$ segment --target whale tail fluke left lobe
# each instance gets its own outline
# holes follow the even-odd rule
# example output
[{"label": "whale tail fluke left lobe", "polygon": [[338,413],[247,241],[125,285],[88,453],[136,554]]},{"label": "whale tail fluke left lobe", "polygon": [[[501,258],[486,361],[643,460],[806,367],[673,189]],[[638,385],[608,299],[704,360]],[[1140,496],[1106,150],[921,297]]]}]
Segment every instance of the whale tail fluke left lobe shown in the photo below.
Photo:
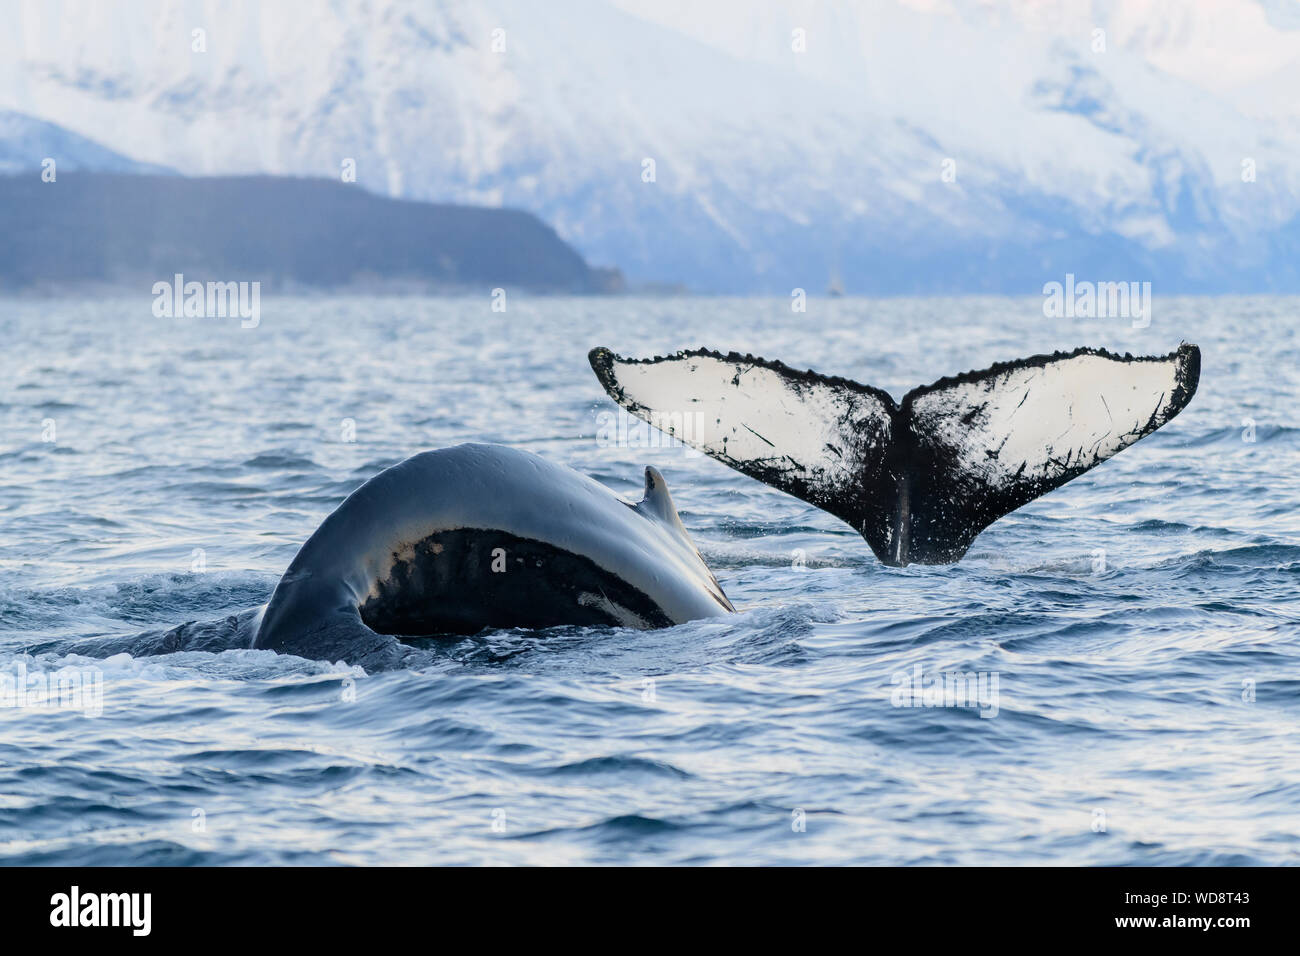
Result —
[{"label": "whale tail fluke left lobe", "polygon": [[884,391],[841,378],[829,377],[748,355],[697,350],[646,360],[624,359],[603,348],[592,349],[588,359],[607,393],[628,411],[741,472],[828,511],[855,527],[885,564],[948,563],[960,559],[980,531],[1005,514],[1080,475],[1167,423],[1191,400],[1199,381],[1200,351],[1186,344],[1164,357],[1138,357],[1085,348],[999,364],[911,390],[898,404]]}]

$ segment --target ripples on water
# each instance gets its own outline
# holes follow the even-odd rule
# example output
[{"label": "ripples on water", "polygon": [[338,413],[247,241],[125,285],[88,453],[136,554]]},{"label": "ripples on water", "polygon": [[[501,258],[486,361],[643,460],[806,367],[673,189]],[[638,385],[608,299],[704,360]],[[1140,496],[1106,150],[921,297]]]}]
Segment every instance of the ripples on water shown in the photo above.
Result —
[{"label": "ripples on water", "polygon": [[[1300,673],[1297,669],[1300,468],[1298,299],[1158,299],[1150,328],[1134,331],[1122,320],[1045,320],[1039,299],[812,300],[807,314],[791,314],[787,300],[511,299],[507,314],[482,299],[266,299],[259,329],[224,320],[154,320],[150,300],[0,302],[0,668],[43,675],[74,664],[102,672],[102,715],[0,707],[0,855],[16,863],[1294,863],[1300,861]],[[1201,393],[1174,423],[1082,478],[994,525],[958,566],[887,569],[837,520],[681,448],[609,447],[596,441],[599,413],[612,412],[584,359],[595,343],[637,356],[699,345],[752,352],[878,385],[894,392],[994,361],[1083,344],[1162,354],[1186,338],[1203,346]],[[65,652],[72,642],[230,616],[264,602],[299,545],[352,488],[410,453],[467,440],[512,443],[569,465],[637,498],[644,463],[662,468],[685,522],[741,614],[655,632],[568,629],[487,634],[445,645],[421,669],[370,675],[344,665],[247,650],[94,660]],[[892,707],[893,675],[922,670],[997,673],[997,716],[966,708]]]}]

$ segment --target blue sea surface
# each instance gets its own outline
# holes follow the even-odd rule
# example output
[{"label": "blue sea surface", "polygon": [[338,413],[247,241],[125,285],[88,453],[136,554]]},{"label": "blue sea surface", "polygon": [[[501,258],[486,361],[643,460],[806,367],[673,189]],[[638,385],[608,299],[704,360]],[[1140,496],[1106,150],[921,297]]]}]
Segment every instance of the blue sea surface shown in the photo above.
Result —
[{"label": "blue sea surface", "polygon": [[[1287,864],[1300,860],[1300,298],[1156,298],[1149,328],[1119,318],[1046,319],[1040,298],[812,299],[801,314],[784,298],[536,298],[510,292],[504,314],[480,298],[265,297],[256,329],[225,318],[155,319],[149,297],[0,301],[0,673],[37,681],[62,673],[86,680],[84,706],[0,706],[0,861],[13,864]],[[1079,344],[1162,355],[1186,339],[1204,350],[1199,394],[1175,421],[1090,473],[992,525],[956,566],[884,567],[846,524],[616,416],[585,361],[595,344],[640,357],[698,345],[753,353],[903,392],[944,375]],[[251,649],[93,658],[72,649],[86,641],[229,617],[263,603],[303,540],[365,478],[415,452],[466,441],[506,442],[570,466],[636,500],[646,463],[663,471],[685,524],[740,613],[658,631],[571,628],[487,633],[448,642],[422,667],[381,673]],[[989,693],[981,706],[897,706],[919,667],[922,677],[976,673]]]}]

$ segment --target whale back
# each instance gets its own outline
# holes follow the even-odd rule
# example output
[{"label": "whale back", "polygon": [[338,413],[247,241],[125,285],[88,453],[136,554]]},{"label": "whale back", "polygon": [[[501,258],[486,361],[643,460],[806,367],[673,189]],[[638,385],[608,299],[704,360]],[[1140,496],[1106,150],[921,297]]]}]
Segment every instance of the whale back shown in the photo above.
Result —
[{"label": "whale back", "polygon": [[681,524],[661,475],[647,468],[645,500],[634,506],[592,479],[527,452],[502,446],[468,444],[416,455],[374,476],[344,501],[304,544],[272,595],[254,646],[322,653],[323,634],[336,635],[338,644],[357,639],[353,632],[400,636],[476,633],[484,628],[615,625],[643,628],[660,627],[734,610]]}]

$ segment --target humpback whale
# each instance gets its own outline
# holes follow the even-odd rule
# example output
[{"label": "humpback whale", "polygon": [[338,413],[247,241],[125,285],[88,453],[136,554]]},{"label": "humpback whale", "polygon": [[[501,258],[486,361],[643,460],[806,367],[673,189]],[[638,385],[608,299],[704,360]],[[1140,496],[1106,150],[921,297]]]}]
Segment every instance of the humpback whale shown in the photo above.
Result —
[{"label": "humpback whale", "polygon": [[342,659],[379,667],[403,657],[401,637],[474,633],[486,628],[608,625],[655,628],[733,612],[733,607],[683,528],[661,473],[647,466],[644,497],[638,504],[625,501],[593,479],[524,451],[499,445],[465,444],[418,454],[377,474],[352,493],[306,541],[277,585],[257,627],[253,646],[314,658]]},{"label": "humpback whale", "polygon": [[899,403],[878,388],[752,356],[701,349],[646,359],[627,359],[599,346],[589,353],[589,362],[607,393],[628,411],[742,473],[819,507],[851,524],[885,565],[952,563],[960,559],[980,532],[1002,516],[1077,477],[1172,420],[1192,398],[1199,380],[1200,349],[1185,343],[1167,356],[1136,357],[1088,347],[1002,363],[913,389]]}]

